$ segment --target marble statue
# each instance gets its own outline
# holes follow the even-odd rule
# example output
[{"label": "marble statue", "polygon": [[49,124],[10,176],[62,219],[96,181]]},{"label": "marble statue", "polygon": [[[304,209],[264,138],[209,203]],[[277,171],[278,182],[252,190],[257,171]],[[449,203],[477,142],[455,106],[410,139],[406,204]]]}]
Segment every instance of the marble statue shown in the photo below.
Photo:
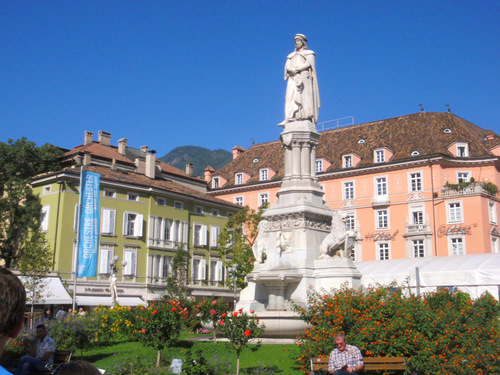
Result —
[{"label": "marble statue", "polygon": [[258,225],[258,233],[255,241],[252,247],[253,254],[257,263],[264,263],[267,257],[266,251],[269,226],[268,220],[262,219]]},{"label": "marble statue", "polygon": [[113,306],[116,306],[118,302],[117,301],[117,292],[116,283],[117,279],[114,274],[110,277],[110,286],[109,288],[111,295],[113,303]]},{"label": "marble statue", "polygon": [[285,109],[285,120],[278,125],[282,126],[292,121],[309,120],[314,124],[317,124],[320,102],[315,63],[315,53],[307,48],[307,37],[301,33],[294,36],[295,47],[295,51],[288,55],[285,67],[285,72],[284,79],[288,81],[287,83]]},{"label": "marble statue", "polygon": [[348,256],[349,247],[348,238],[355,238],[355,233],[347,229],[345,221],[347,214],[339,209],[333,212],[332,218],[331,231],[324,239],[320,245],[319,250],[319,259],[327,258],[336,255],[344,258]]}]

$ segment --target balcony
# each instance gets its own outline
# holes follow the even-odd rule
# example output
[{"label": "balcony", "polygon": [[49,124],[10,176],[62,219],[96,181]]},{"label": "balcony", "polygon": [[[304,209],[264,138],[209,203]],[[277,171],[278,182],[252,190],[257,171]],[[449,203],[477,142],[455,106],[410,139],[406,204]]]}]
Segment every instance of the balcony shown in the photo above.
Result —
[{"label": "balcony", "polygon": [[377,195],[372,198],[372,206],[375,207],[388,206],[390,203],[389,199],[389,195]]},{"label": "balcony", "polygon": [[420,224],[406,223],[406,230],[402,237],[405,237],[419,235],[427,235],[432,234],[430,227],[430,224],[427,220],[427,222]]},{"label": "balcony", "polygon": [[445,185],[441,192],[442,198],[453,198],[465,196],[479,195],[483,195],[495,197],[497,188],[494,184],[488,183],[472,183],[450,184]]}]

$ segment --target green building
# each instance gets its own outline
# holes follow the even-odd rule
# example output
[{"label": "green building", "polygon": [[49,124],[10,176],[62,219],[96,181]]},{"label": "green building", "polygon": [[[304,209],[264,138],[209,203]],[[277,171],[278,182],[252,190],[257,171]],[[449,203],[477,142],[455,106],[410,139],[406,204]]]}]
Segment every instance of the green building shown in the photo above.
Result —
[{"label": "green building", "polygon": [[232,300],[233,290],[224,286],[227,272],[217,250],[218,235],[229,217],[237,211],[240,207],[206,194],[206,183],[203,179],[192,176],[192,165],[187,164],[185,172],[157,160],[154,153],[144,146],[139,149],[128,147],[128,139],[120,139],[117,147],[111,145],[111,134],[100,131],[98,141],[93,140],[92,132],[85,132],[84,144],[66,152],[62,162],[63,170],[38,176],[33,182],[34,191],[39,194],[43,208],[42,228],[53,251],[53,269],[73,291],[77,233],[80,169],[100,174],[100,229],[97,277],[77,278],[76,289],[76,301],[78,306],[95,306],[100,304],[111,305],[110,281],[113,271],[112,260],[118,268],[116,273],[118,301],[121,305],[135,305],[158,299],[166,293],[165,280],[171,271],[171,262],[177,251],[185,251],[188,255],[187,290],[193,298],[217,296]]}]

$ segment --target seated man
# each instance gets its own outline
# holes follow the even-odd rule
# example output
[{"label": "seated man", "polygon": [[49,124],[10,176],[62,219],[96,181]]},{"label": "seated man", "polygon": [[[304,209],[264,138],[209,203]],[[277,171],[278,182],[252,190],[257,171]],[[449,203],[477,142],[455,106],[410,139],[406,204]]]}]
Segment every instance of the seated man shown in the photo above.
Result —
[{"label": "seated man", "polygon": [[51,337],[47,335],[45,325],[41,324],[36,327],[37,337],[38,339],[35,347],[31,354],[36,356],[29,356],[27,355],[22,357],[16,369],[15,375],[23,375],[44,371],[46,364],[53,363],[54,355],[56,348],[55,342]]},{"label": "seated man", "polygon": [[357,372],[363,370],[364,366],[360,350],[355,346],[346,344],[346,339],[344,334],[338,333],[335,336],[335,341],[337,348],[332,351],[329,358],[329,366],[328,364],[329,373],[336,375],[357,375]]}]

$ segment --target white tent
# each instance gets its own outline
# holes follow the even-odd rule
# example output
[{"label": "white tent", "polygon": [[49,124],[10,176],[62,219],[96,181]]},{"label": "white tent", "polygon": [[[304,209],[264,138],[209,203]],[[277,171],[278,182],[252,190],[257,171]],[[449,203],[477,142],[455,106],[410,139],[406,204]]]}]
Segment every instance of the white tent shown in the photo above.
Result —
[{"label": "white tent", "polygon": [[[41,295],[39,299],[34,304],[44,304],[48,305],[57,304],[72,304],[72,298],[66,290],[59,277],[44,277],[39,282],[41,291]],[[19,276],[20,280],[25,284],[31,278],[27,276]],[[31,294],[29,290],[27,290],[27,297],[31,300]]]},{"label": "white tent", "polygon": [[409,285],[413,293],[419,292],[423,293],[436,290],[438,287],[456,289],[470,294],[472,298],[477,298],[487,290],[497,299],[500,299],[500,253],[485,254],[439,257],[426,257],[422,258],[368,261],[354,263],[362,275],[361,282],[363,286],[381,284],[386,285],[394,281],[399,285]]}]

